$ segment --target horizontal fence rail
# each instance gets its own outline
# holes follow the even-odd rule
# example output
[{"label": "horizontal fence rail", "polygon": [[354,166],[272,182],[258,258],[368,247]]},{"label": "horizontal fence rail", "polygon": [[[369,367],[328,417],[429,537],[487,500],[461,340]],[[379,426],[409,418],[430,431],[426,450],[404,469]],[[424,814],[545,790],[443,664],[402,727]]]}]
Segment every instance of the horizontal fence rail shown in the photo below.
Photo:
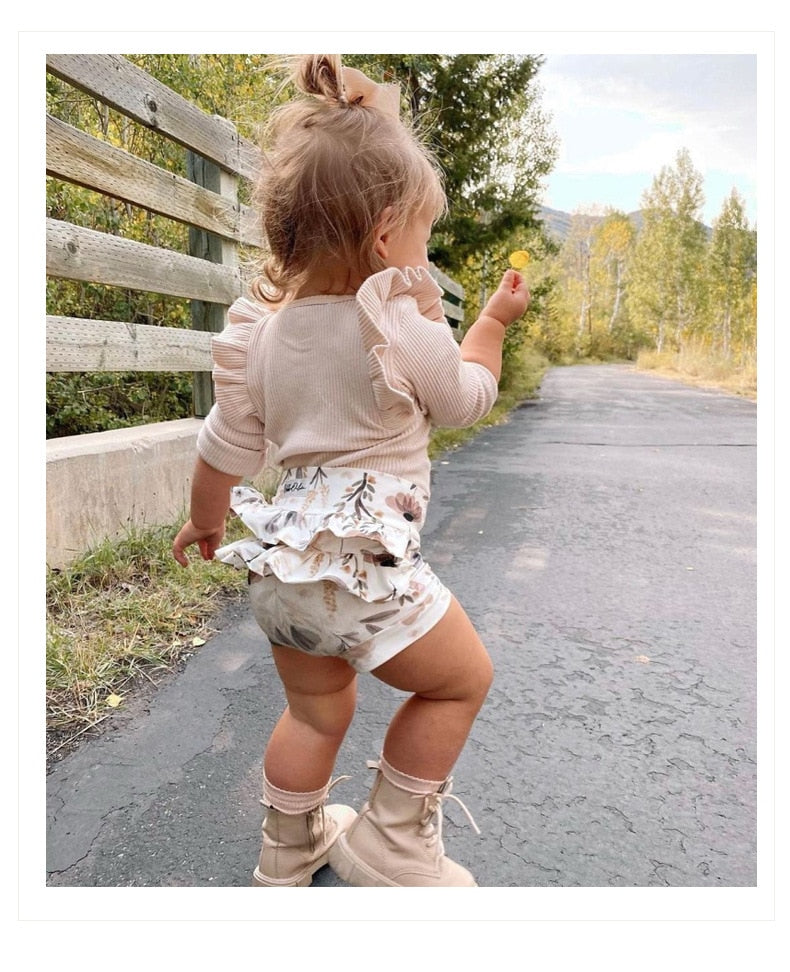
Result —
[{"label": "horizontal fence rail", "polygon": [[463,308],[464,290],[462,286],[432,264],[430,264],[430,271],[433,277],[444,291],[443,308],[445,315],[454,327],[463,322],[464,316]]},{"label": "horizontal fence rail", "polygon": [[47,272],[50,276],[187,298],[230,304],[243,292],[239,268],[212,263],[206,260],[59,221],[48,219],[46,227],[47,251]]},{"label": "horizontal fence rail", "polygon": [[60,372],[109,371],[169,372],[176,371],[207,371],[211,369],[210,333],[177,328],[76,318],[47,316],[47,325],[54,338],[47,351],[47,370]]},{"label": "horizontal fence rail", "polygon": [[153,212],[243,244],[258,247],[263,245],[262,234],[253,210],[135,156],[47,115],[46,134],[46,165],[47,175],[80,185]]},{"label": "horizontal fence rail", "polygon": [[231,122],[218,116],[209,115],[120,55],[104,54],[57,54],[46,56],[47,71],[132,119],[190,149],[228,171],[247,179],[254,179],[258,160],[258,147],[240,136]]}]

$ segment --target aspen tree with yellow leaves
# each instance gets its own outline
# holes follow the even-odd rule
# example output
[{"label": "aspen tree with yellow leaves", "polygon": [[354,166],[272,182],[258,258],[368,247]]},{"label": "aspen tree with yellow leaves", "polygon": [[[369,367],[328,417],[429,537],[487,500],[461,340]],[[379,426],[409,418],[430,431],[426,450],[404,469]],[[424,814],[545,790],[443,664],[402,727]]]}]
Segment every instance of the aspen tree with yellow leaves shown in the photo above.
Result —
[{"label": "aspen tree with yellow leaves", "polygon": [[744,201],[734,189],[724,203],[721,211],[714,223],[708,262],[710,294],[710,324],[709,331],[711,347],[725,358],[733,358],[743,363],[754,362],[756,358],[756,283],[757,260],[756,232],[751,230],[746,219]]},{"label": "aspen tree with yellow leaves", "polygon": [[605,275],[604,285],[606,294],[605,308],[609,311],[607,329],[610,336],[615,334],[618,326],[622,324],[624,315],[624,298],[627,276],[627,269],[636,234],[633,224],[622,212],[611,211],[597,230],[593,246],[593,250],[595,261]]},{"label": "aspen tree with yellow leaves", "polygon": [[631,267],[628,294],[628,309],[637,327],[651,337],[659,354],[669,343],[674,350],[680,347],[684,338],[693,332],[703,319],[706,299],[705,277],[706,231],[701,219],[703,201],[702,176],[694,169],[688,150],[677,153],[675,167],[664,166],[650,188],[643,195],[643,224],[637,238]]}]

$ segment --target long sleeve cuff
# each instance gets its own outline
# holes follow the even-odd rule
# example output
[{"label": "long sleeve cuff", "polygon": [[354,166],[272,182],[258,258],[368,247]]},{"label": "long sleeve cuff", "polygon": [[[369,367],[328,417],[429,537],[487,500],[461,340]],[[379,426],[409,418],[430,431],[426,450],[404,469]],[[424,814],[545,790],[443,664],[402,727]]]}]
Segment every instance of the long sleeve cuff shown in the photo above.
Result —
[{"label": "long sleeve cuff", "polygon": [[[248,441],[242,444],[238,441],[241,437],[238,432],[224,423],[215,405],[202,425],[197,441],[197,449],[200,456],[212,467],[227,474],[245,477],[254,477],[261,471],[265,463],[266,453],[266,444],[262,433],[244,436]],[[236,442],[228,440],[235,437]]]}]

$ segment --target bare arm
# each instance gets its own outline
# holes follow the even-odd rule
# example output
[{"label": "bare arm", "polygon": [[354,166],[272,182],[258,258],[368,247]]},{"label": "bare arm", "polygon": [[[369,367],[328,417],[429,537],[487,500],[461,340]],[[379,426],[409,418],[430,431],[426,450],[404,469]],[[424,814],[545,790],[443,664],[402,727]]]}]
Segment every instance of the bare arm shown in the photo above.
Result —
[{"label": "bare arm", "polygon": [[523,277],[514,270],[507,270],[497,290],[488,301],[477,320],[468,330],[461,343],[461,355],[463,360],[483,364],[498,380],[501,374],[502,347],[507,327],[520,318],[528,307],[530,296]]},{"label": "bare arm", "polygon": [[175,560],[184,567],[189,563],[184,550],[196,542],[203,560],[211,560],[222,541],[225,531],[225,519],[229,508],[231,488],[241,482],[242,477],[224,473],[214,468],[198,456],[194,470],[191,493],[191,517],[182,527],[174,541],[172,549]]}]

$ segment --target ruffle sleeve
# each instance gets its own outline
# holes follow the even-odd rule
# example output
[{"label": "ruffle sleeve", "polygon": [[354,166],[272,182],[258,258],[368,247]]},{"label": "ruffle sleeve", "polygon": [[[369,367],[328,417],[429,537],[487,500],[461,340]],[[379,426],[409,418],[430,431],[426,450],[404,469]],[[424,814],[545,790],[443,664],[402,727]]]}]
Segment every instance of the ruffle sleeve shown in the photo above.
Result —
[{"label": "ruffle sleeve", "polygon": [[266,446],[264,417],[254,402],[248,380],[248,360],[251,341],[258,328],[264,326],[268,313],[264,308],[245,298],[240,298],[228,309],[229,324],[222,333],[212,338],[213,375],[215,394],[215,403],[205,420],[198,437],[197,445],[199,454],[211,466],[230,475],[255,476],[264,466]]},{"label": "ruffle sleeve", "polygon": [[396,304],[398,298],[407,297],[415,301],[418,313],[433,320],[444,319],[440,312],[442,291],[426,268],[389,268],[367,278],[357,292],[356,299],[359,312],[361,334],[368,361],[369,372],[377,405],[384,412],[412,412],[415,405],[410,394],[393,380],[393,361],[398,333],[399,317]]},{"label": "ruffle sleeve", "polygon": [[368,366],[378,407],[400,417],[399,409],[419,409],[438,427],[468,427],[489,413],[498,395],[498,382],[492,373],[481,364],[463,361],[458,343],[443,316],[438,319],[429,317],[441,299],[442,290],[425,268],[391,268],[369,277],[357,293],[363,342],[368,355]]},{"label": "ruffle sleeve", "polygon": [[263,305],[245,297],[239,297],[231,306],[228,311],[228,320],[230,324],[255,323],[271,315],[270,310]]}]

